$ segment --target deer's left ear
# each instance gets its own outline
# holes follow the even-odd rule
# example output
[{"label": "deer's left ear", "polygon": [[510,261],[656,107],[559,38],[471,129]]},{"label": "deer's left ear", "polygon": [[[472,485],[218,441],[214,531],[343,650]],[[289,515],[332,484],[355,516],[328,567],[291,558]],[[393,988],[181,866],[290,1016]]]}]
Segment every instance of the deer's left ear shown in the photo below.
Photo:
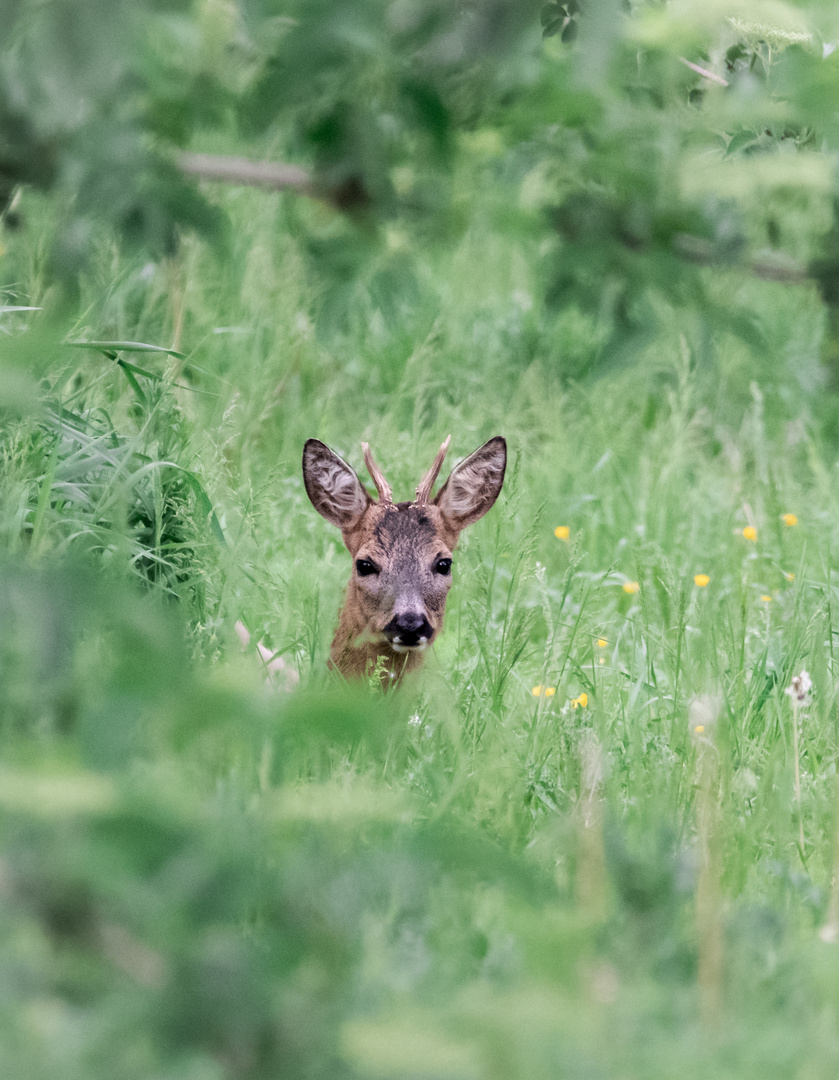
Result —
[{"label": "deer's left ear", "polygon": [[493,505],[501,490],[505,474],[507,455],[506,440],[499,436],[491,439],[462,462],[456,466],[435,498],[434,503],[451,525],[460,530],[480,519]]}]

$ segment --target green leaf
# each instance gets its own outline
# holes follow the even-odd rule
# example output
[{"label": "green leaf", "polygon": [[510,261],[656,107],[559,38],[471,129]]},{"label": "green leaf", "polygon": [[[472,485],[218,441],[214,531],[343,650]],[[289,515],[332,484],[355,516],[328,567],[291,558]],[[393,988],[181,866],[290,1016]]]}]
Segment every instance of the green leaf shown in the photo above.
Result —
[{"label": "green leaf", "polygon": [[187,360],[187,355],[173,349],[139,342],[111,340],[98,340],[96,341],[68,341],[63,343],[69,347],[105,350],[117,350],[133,352],[154,352],[167,354],[182,360]]},{"label": "green leaf", "polygon": [[225,538],[211,501],[196,475],[188,470],[177,467],[188,483],[194,494],[204,518],[209,521],[212,533],[220,544],[226,544]]}]

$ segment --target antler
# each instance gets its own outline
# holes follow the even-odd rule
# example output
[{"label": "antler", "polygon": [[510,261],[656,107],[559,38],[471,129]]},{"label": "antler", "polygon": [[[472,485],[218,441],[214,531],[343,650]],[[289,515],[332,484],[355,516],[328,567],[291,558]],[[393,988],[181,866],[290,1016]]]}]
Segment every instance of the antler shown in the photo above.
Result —
[{"label": "antler", "polygon": [[361,442],[365,464],[379,494],[380,503],[385,504],[393,504],[391,489],[384,476],[373,458],[368,442]]},{"label": "antler", "polygon": [[451,435],[449,435],[442,444],[429,471],[423,478],[416,489],[416,496],[415,501],[417,505],[422,505],[428,503],[431,490],[438,476],[449,447],[451,439]]}]

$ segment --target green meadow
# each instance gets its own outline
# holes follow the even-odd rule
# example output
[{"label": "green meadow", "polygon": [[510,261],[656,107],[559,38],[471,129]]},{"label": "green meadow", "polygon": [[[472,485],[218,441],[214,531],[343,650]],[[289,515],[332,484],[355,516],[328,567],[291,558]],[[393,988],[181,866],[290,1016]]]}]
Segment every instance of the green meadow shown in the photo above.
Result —
[{"label": "green meadow", "polygon": [[[201,191],[229,224],[221,247],[186,231],[165,256],[132,247],[103,226],[89,234],[85,265],[57,285],[54,250],[63,212],[52,194],[22,187],[2,225],[0,359],[0,1074],[25,1080],[259,1080],[278,1077],[407,1080],[833,1079],[839,1069],[839,615],[832,573],[839,543],[839,403],[832,308],[816,280],[775,281],[732,262],[696,267],[689,291],[678,294],[644,280],[645,334],[553,292],[559,258],[543,235],[545,170],[523,151],[512,163],[503,112],[459,133],[445,214],[427,227],[394,213],[371,226],[304,194],[204,183]],[[338,533],[315,512],[304,492],[300,459],[306,438],[323,439],[368,483],[359,443],[368,441],[399,499],[409,498],[445,436],[452,434],[449,468],[494,434],[506,437],[511,458],[501,499],[458,545],[444,631],[419,672],[385,694],[375,681],[347,685],[325,665],[351,562]],[[826,231],[830,192],[783,181],[763,200],[746,188],[745,231],[755,237],[779,213],[792,256],[804,257]],[[243,145],[226,132],[198,148],[282,159],[291,143]],[[268,673],[256,642],[283,665]]]}]

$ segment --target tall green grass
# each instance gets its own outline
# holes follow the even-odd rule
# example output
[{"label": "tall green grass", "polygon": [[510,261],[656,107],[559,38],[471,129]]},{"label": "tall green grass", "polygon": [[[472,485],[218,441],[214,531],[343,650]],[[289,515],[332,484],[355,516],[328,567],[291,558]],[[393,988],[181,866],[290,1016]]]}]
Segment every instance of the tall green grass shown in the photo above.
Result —
[{"label": "tall green grass", "polygon": [[[837,761],[834,551],[837,541],[835,409],[818,361],[823,317],[808,289],[720,280],[713,287],[749,299],[768,345],[758,360],[725,333],[710,340],[680,311],[666,312],[665,331],[631,369],[600,369],[597,327],[576,310],[549,311],[540,300],[539,251],[499,231],[479,198],[449,243],[408,252],[392,234],[356,274],[325,257],[353,239],[330,212],[251,191],[220,194],[235,224],[224,259],[189,240],[170,264],[140,264],[102,241],[78,308],[42,350],[34,408],[5,412],[0,450],[0,743],[0,901],[3,905],[0,1066],[6,1076],[322,1077],[835,1076],[839,1037],[836,927]],[[419,677],[388,696],[330,677],[324,662],[350,563],[338,537],[307,503],[298,461],[305,437],[321,437],[361,470],[360,439],[369,439],[398,496],[409,494],[448,431],[456,458],[495,433],[507,436],[512,458],[502,500],[460,545],[444,633]],[[7,277],[18,305],[41,305],[38,229],[50,225],[33,210],[30,231],[9,238]],[[239,618],[301,678],[294,692],[270,686],[255,651],[241,653],[233,628]],[[184,358],[110,350],[145,374],[61,343],[78,340],[175,345]],[[40,316],[14,313],[9,357],[25,357]],[[797,708],[785,691],[802,667],[812,675],[813,693]]]}]

